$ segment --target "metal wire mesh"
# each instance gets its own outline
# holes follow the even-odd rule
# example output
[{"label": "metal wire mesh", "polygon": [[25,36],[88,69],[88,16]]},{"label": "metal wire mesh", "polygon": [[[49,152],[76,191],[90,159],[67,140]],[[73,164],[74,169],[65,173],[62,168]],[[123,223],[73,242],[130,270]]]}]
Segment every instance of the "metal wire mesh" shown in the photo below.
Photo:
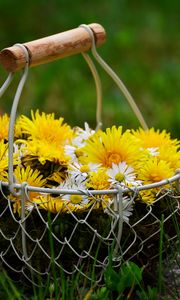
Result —
[{"label": "metal wire mesh", "polygon": [[[21,217],[13,212],[13,202],[8,196],[5,184],[1,183],[1,204],[0,225],[1,258],[3,265],[7,267],[15,274],[19,274],[19,278],[23,276],[36,285],[38,276],[45,277],[52,273],[52,268],[54,267],[68,274],[73,274],[78,271],[84,276],[91,280],[92,265],[96,275],[95,278],[96,282],[100,282],[104,271],[108,264],[111,256],[113,267],[119,267],[123,260],[140,259],[144,266],[158,255],[159,248],[159,236],[162,213],[164,216],[164,226],[166,234],[168,240],[176,238],[175,222],[179,220],[180,212],[179,198],[178,195],[173,194],[171,189],[165,190],[163,189],[158,193],[156,203],[152,205],[143,204],[137,202],[133,208],[133,214],[127,218],[122,205],[124,197],[127,197],[127,192],[116,192],[110,205],[105,208],[105,212],[95,208],[97,203],[104,200],[95,198],[94,204],[86,211],[82,213],[77,213],[73,211],[65,204],[67,211],[66,213],[59,212],[55,214],[48,212],[34,202],[33,207],[30,211],[25,213],[25,204],[28,200],[28,185],[21,185],[21,194],[22,212]],[[133,203],[137,195],[137,189],[128,193],[129,200]],[[56,194],[56,202],[60,198]],[[88,190],[86,195],[90,196]]]}]

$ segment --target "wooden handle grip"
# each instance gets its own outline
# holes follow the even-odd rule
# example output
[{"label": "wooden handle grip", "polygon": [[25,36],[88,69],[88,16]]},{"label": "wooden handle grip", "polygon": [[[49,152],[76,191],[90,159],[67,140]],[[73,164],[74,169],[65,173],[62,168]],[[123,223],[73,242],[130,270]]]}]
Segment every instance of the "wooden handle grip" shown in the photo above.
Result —
[{"label": "wooden handle grip", "polygon": [[[91,48],[91,38],[88,32],[82,27],[79,27],[74,29],[43,38],[29,42],[23,44],[28,51],[30,60],[30,67],[42,64],[62,58],[68,56],[87,51]],[[14,72],[23,68],[26,62],[24,53],[22,49],[15,45],[8,48],[3,49],[0,53],[0,62],[5,69],[9,72]],[[106,34],[104,28],[98,24],[94,23],[89,25],[93,32],[95,37],[96,45],[99,46],[104,43],[106,38]]]}]

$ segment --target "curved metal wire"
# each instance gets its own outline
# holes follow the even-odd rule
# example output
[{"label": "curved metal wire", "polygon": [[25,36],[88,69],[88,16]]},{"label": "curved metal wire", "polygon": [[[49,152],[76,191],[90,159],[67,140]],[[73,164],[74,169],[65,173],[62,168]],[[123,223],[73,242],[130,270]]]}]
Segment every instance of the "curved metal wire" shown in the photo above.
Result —
[{"label": "curved metal wire", "polygon": [[[82,195],[84,194],[88,196],[91,194],[92,195],[114,195],[118,194],[118,189],[100,190],[86,190],[72,189],[68,190],[68,189],[49,188],[37,187],[28,185],[26,187],[28,192],[35,192],[51,194],[58,195],[63,195],[67,194],[72,195]],[[159,187],[175,182],[175,183],[179,181],[180,179],[180,173],[178,173],[170,178],[162,180],[162,181],[154,183],[136,187],[128,188],[123,188],[123,193],[134,192],[151,189]],[[14,183],[14,185],[13,185],[15,189],[20,190],[22,189],[22,184]],[[10,186],[8,182],[1,182],[1,185],[5,187],[6,187]]]},{"label": "curved metal wire", "polygon": [[146,130],[148,129],[148,126],[144,119],[144,118],[137,105],[133,98],[129,92],[126,87],[121,80],[117,75],[110,67],[100,56],[98,53],[97,53],[95,40],[93,32],[89,26],[84,24],[80,25],[80,27],[82,27],[88,32],[90,36],[92,41],[92,45],[91,50],[94,57],[101,66],[106,72],[114,81],[117,85],[125,97],[133,111],[135,115],[139,121],[143,129]]},{"label": "curved metal wire", "polygon": [[18,105],[22,91],[28,75],[29,63],[29,54],[26,48],[26,47],[21,44],[16,44],[16,46],[20,47],[23,51],[25,56],[26,62],[26,64],[23,73],[16,91],[12,106],[10,117],[9,127],[8,138],[8,158],[9,156],[8,163],[8,171],[9,189],[12,194],[16,195],[16,191],[14,189],[14,184],[13,165],[13,153],[14,133],[14,127],[16,118],[16,114]]},{"label": "curved metal wire", "polygon": [[91,71],[95,82],[96,88],[96,99],[97,103],[96,110],[96,131],[102,128],[102,86],[100,77],[94,64],[92,60],[88,54],[84,53],[82,53],[82,55],[87,63]]},{"label": "curved metal wire", "polygon": [[0,99],[2,96],[5,92],[9,86],[13,79],[14,75],[14,73],[9,73],[9,74],[6,80],[3,84],[1,88],[0,89]]}]

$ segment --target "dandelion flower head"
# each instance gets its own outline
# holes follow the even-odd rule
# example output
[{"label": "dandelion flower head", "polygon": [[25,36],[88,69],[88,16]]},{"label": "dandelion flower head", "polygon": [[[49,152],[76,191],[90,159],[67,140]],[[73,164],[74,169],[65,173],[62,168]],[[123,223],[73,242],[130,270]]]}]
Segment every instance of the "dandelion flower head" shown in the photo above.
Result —
[{"label": "dandelion flower head", "polygon": [[179,142],[175,139],[171,139],[170,133],[168,133],[164,130],[160,131],[161,130],[156,130],[153,128],[147,129],[149,130],[144,130],[140,128],[141,129],[136,130],[132,130],[132,133],[133,135],[136,139],[136,143],[138,143],[140,147],[147,148],[158,148],[162,146],[167,146],[165,147],[174,146],[178,147],[179,146]]},{"label": "dandelion flower head", "polygon": [[148,184],[158,182],[162,180],[167,179],[173,176],[174,174],[174,172],[169,163],[165,161],[161,160],[160,161],[157,157],[153,157],[149,159],[144,166],[140,168],[139,173],[139,179],[143,181],[145,183],[143,184]]},{"label": "dandelion flower head", "polygon": [[55,119],[55,117],[54,113],[50,114],[46,114],[43,112],[40,114],[38,109],[35,113],[32,110],[31,113],[32,120],[31,120],[25,116],[21,116],[21,119],[19,120],[22,130],[23,133],[28,135],[28,139],[33,140],[40,140],[45,141],[50,144],[63,145],[67,143],[72,137],[73,136],[73,132],[69,125],[68,126],[65,122],[63,125],[63,118]]},{"label": "dandelion flower head", "polygon": [[86,156],[86,160],[89,162],[98,163],[102,164],[102,166],[108,168],[112,167],[112,164],[118,164],[122,162],[126,162],[127,164],[132,165],[141,157],[141,153],[135,143],[133,143],[130,133],[127,130],[123,135],[122,131],[122,127],[118,127],[114,126],[111,128],[107,128],[105,132],[100,132],[95,134],[91,138],[87,140],[86,144],[83,150]]},{"label": "dandelion flower head", "polygon": [[44,165],[47,160],[52,162],[56,162],[58,164],[63,165],[67,165],[69,158],[69,157],[65,155],[65,152],[63,147],[55,144],[49,144],[48,142],[40,140],[38,142],[38,139],[35,143],[35,141],[26,141],[26,144],[24,148],[23,147],[24,156],[30,155],[31,156],[37,157],[41,164]]},{"label": "dandelion flower head", "polygon": [[[33,170],[30,166],[25,167],[17,166],[15,170],[14,169],[14,174],[17,182],[20,183],[26,182],[28,185],[37,187],[41,187],[45,186],[46,180],[47,179],[44,179],[42,174],[37,170]],[[33,192],[31,192],[29,193],[30,199],[36,196],[39,193]]]}]

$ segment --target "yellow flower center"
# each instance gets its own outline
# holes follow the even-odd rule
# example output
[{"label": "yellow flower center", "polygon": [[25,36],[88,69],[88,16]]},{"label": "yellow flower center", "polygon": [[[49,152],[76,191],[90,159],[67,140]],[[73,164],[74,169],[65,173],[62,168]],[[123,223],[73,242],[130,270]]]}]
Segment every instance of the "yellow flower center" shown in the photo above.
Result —
[{"label": "yellow flower center", "polygon": [[125,177],[123,173],[120,172],[115,175],[115,180],[119,182],[122,182],[123,181]]},{"label": "yellow flower center", "polygon": [[91,170],[90,169],[88,165],[83,165],[80,167],[80,171],[83,173],[87,173]]},{"label": "yellow flower center", "polygon": [[76,204],[77,204],[81,203],[82,199],[82,196],[80,195],[71,195],[70,198],[71,203]]},{"label": "yellow flower center", "polygon": [[160,174],[157,172],[152,172],[150,175],[150,177],[152,181],[153,182],[157,182],[162,180],[163,179],[161,174]]},{"label": "yellow flower center", "polygon": [[109,152],[107,154],[107,163],[106,161],[107,166],[112,166],[112,163],[118,164],[121,160],[121,157],[119,153],[115,153]]}]

